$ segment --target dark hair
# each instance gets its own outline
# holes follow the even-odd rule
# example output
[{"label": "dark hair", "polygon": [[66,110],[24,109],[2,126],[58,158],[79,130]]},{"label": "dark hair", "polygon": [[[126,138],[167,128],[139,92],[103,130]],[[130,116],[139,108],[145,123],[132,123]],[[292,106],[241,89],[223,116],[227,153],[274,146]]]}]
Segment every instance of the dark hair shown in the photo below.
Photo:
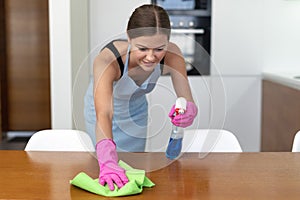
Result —
[{"label": "dark hair", "polygon": [[151,36],[160,33],[164,34],[168,36],[168,40],[170,37],[170,28],[171,30],[169,17],[167,13],[162,7],[152,4],[146,4],[136,8],[129,19],[127,26],[127,32],[130,39],[142,36]]}]

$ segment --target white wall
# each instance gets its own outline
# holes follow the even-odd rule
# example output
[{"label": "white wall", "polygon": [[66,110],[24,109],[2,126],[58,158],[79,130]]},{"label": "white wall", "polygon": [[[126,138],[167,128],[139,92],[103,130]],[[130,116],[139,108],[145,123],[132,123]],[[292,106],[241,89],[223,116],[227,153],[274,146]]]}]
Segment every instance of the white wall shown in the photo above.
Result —
[{"label": "white wall", "polygon": [[230,75],[261,75],[262,42],[264,36],[263,26],[262,22],[264,9],[262,0],[222,0],[224,1],[216,0],[212,0],[212,46],[211,55],[215,66],[211,72],[214,76],[215,74]]},{"label": "white wall", "polygon": [[72,106],[71,102],[72,98],[72,80],[71,57],[71,43],[70,4],[70,0],[61,1],[59,0],[49,0],[49,15],[50,37],[50,62],[51,96],[51,124],[52,128],[72,128]]},{"label": "white wall", "polygon": [[[88,13],[87,1],[75,0],[66,0],[62,1],[58,0],[49,0],[49,11],[50,33],[50,64],[51,86],[51,126],[53,129],[66,128],[74,128],[83,126],[81,122],[77,123],[74,118],[80,115],[83,102],[82,101],[82,95],[88,80],[88,67],[82,67],[82,61],[84,64],[84,60],[88,53],[88,24],[87,11]],[[81,74],[77,75],[79,71]],[[74,106],[75,110],[73,108],[73,102]],[[80,84],[75,84],[80,82]]]},{"label": "white wall", "polygon": [[278,68],[291,69],[300,67],[300,58],[299,54],[300,50],[300,0],[294,0],[227,0],[221,1],[217,0],[213,0],[213,10],[212,39],[212,57],[221,74],[226,75],[238,75],[242,74],[249,75],[260,75],[263,70],[277,69]]},{"label": "white wall", "polygon": [[89,58],[89,19],[88,15],[89,11],[89,6],[88,1],[77,0],[73,0],[69,3],[71,3],[71,46],[72,54],[71,52],[72,64],[72,106],[73,128],[85,130],[84,117],[83,111],[84,105],[84,97],[89,81],[90,68],[91,64],[88,58]]},{"label": "white wall", "polygon": [[264,12],[263,25],[264,29],[263,48],[263,70],[282,69],[284,70],[300,68],[300,4],[300,0],[264,0]]}]

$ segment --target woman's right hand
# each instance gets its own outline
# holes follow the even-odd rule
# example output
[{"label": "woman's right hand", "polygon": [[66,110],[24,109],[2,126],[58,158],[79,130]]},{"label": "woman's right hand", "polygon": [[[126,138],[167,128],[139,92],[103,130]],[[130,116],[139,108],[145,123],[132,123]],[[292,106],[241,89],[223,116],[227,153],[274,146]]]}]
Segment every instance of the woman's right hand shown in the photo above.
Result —
[{"label": "woman's right hand", "polygon": [[99,176],[99,183],[104,186],[106,183],[111,191],[115,190],[114,189],[114,183],[116,184],[118,188],[120,188],[124,186],[128,181],[128,179],[125,173],[125,170],[118,165],[118,158],[116,150],[116,146],[112,139],[103,139],[96,144],[96,152],[100,169]]},{"label": "woman's right hand", "polygon": [[189,126],[192,125],[193,122],[196,116],[197,116],[198,110],[197,106],[192,102],[187,102],[187,105],[185,113],[183,114],[176,115],[174,116],[175,109],[175,105],[173,105],[170,112],[169,111],[169,116],[171,120],[172,124],[176,125],[174,126],[182,127],[184,128]]}]

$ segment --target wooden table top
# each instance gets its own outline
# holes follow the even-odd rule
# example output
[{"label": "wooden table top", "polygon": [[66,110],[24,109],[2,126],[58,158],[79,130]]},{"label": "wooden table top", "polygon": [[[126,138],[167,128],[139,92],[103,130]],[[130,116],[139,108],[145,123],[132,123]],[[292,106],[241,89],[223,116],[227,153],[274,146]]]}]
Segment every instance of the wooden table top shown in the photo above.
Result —
[{"label": "wooden table top", "polygon": [[[142,193],[137,195],[124,197],[122,199],[214,199],[273,199],[300,199],[300,153],[280,152],[247,153],[210,153],[204,156],[197,153],[187,153],[181,156],[179,160],[173,161],[166,159],[164,153],[119,153],[119,158],[136,168],[141,167],[147,171],[147,176],[157,185],[152,188],[144,188]],[[110,199],[87,192],[74,186],[70,185],[69,181],[75,177],[79,172],[85,172],[93,178],[97,178],[98,174],[98,163],[93,153],[69,152],[27,152],[23,151],[1,150],[0,155],[0,199],[82,199],[86,200],[93,199]]]}]

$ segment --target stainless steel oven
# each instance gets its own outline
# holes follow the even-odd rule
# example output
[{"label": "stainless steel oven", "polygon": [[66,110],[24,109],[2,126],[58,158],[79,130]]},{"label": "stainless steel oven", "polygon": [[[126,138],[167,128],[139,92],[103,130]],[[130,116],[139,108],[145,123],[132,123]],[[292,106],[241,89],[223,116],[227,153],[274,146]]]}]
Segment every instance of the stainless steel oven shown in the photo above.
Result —
[{"label": "stainless steel oven", "polygon": [[171,40],[172,41],[179,45],[185,58],[186,63],[187,75],[210,75],[210,58],[211,36],[211,0],[152,0],[152,3],[160,6],[164,8],[168,13],[170,17],[171,25],[172,29]]}]

